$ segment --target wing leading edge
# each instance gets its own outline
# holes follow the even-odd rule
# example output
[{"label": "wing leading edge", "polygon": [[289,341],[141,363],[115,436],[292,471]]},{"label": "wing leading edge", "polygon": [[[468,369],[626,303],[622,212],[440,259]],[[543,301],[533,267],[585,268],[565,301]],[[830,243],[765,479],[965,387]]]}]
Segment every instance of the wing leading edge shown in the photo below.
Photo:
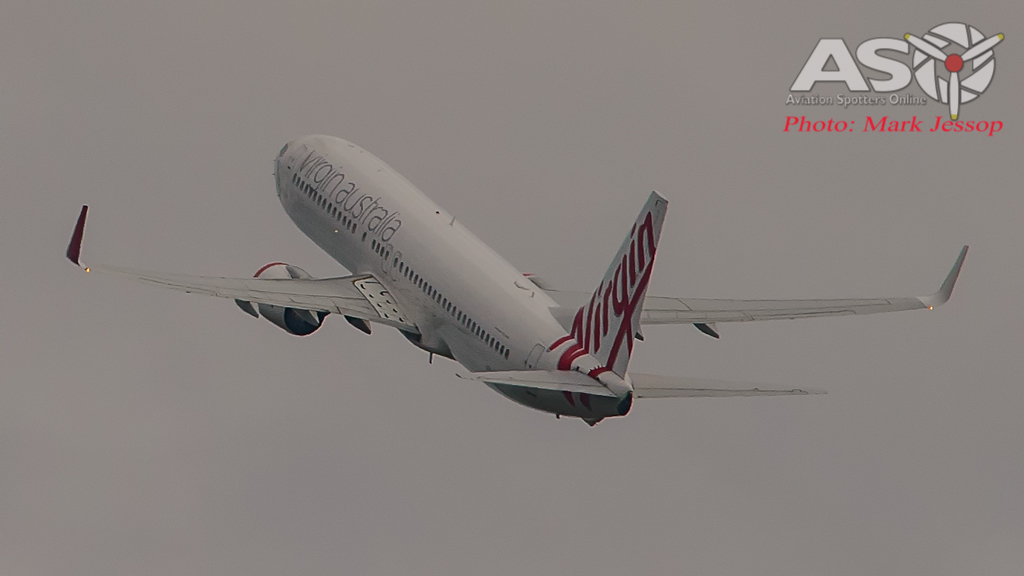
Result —
[{"label": "wing leading edge", "polygon": [[371,274],[316,279],[308,278],[277,279],[212,277],[162,273],[108,266],[86,266],[81,260],[82,243],[88,206],[83,207],[66,253],[69,260],[87,272],[96,272],[130,279],[146,284],[186,292],[312,311],[329,312],[393,326],[417,334],[419,329],[396,310],[382,310],[358,288],[357,284],[373,284],[377,282]]}]

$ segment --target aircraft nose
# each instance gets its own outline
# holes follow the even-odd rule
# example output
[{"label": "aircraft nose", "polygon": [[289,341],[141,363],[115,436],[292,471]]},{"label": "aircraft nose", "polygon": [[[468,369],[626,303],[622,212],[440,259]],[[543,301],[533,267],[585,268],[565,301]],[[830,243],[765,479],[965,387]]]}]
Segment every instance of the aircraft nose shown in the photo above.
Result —
[{"label": "aircraft nose", "polygon": [[295,148],[295,139],[285,144],[280,150],[274,161],[274,173],[276,180],[276,190],[278,197],[284,200],[285,188],[286,180],[291,168],[291,163],[290,161],[293,156],[292,152]]},{"label": "aircraft nose", "polygon": [[291,140],[283,145],[278,154],[276,160],[280,162],[286,158],[290,154],[288,153],[292,151],[296,148],[298,140]]},{"label": "aircraft nose", "polygon": [[291,169],[296,151],[299,149],[299,138],[285,143],[274,160],[275,165],[279,172],[283,170],[286,171]]}]

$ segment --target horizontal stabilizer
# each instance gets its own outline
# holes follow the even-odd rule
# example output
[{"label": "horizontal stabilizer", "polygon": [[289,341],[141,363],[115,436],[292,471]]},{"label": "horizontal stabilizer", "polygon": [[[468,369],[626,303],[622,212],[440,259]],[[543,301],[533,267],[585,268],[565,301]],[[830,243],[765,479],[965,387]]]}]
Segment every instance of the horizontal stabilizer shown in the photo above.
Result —
[{"label": "horizontal stabilizer", "polygon": [[630,373],[636,398],[699,397],[763,396],[824,394],[824,391],[809,389],[781,389],[765,388],[764,385],[730,382],[708,379]]},{"label": "horizontal stabilizer", "polygon": [[598,396],[617,397],[611,391],[595,379],[576,371],[500,371],[498,372],[478,372],[467,375],[457,374],[460,378],[492,384],[517,386],[529,388],[575,393],[582,393]]}]

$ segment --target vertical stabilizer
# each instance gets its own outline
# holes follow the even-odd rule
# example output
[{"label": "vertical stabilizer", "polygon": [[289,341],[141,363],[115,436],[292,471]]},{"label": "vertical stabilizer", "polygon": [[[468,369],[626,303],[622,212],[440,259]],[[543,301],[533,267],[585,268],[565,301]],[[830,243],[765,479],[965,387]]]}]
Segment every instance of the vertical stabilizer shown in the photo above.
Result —
[{"label": "vertical stabilizer", "polygon": [[[553,344],[550,349],[566,346],[560,358],[559,369],[568,370],[573,368],[584,369],[592,376],[596,377],[609,370],[620,377],[625,376],[632,349],[634,336],[640,330],[640,317],[655,258],[656,250],[665,216],[668,202],[656,192],[652,192],[590,301],[577,311],[569,335]],[[574,367],[574,361],[588,354],[599,362],[598,368]]]}]

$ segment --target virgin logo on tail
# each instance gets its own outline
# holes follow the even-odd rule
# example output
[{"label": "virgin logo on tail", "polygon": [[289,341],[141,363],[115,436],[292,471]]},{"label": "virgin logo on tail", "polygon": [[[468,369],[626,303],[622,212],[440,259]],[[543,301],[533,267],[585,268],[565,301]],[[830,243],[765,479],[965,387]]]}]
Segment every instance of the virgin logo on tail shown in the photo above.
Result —
[{"label": "virgin logo on tail", "polygon": [[[559,370],[581,369],[595,377],[608,370],[624,378],[633,344],[633,336],[639,328],[640,317],[655,258],[656,250],[668,202],[656,193],[652,194],[601,282],[588,303],[577,311],[570,333],[552,344],[549,351],[567,345],[560,357],[558,365]],[[596,360],[598,365],[582,361],[587,355]]]}]

